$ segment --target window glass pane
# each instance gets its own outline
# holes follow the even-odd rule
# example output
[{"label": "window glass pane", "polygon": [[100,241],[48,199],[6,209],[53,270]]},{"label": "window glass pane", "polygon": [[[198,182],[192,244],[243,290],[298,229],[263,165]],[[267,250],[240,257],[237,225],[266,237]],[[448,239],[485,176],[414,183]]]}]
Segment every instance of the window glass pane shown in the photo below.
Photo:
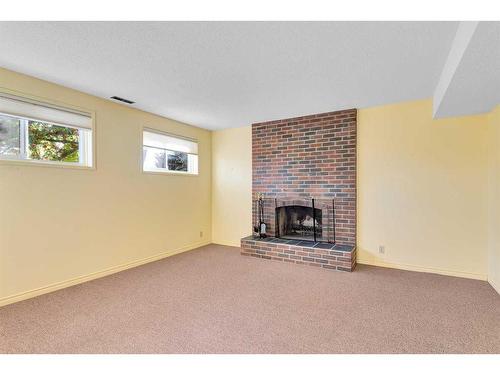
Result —
[{"label": "window glass pane", "polygon": [[5,156],[17,157],[20,153],[21,144],[20,127],[20,120],[16,118],[4,115],[0,115],[0,155]]},{"label": "window glass pane", "polygon": [[92,166],[92,131],[88,129],[79,129],[79,142],[80,152],[79,150],[80,156],[80,163],[87,166]]},{"label": "window glass pane", "polygon": [[28,125],[29,159],[38,160],[72,162],[79,163],[79,133],[78,129],[54,125],[36,121],[29,121]]},{"label": "window glass pane", "polygon": [[198,157],[197,153],[198,143],[196,142],[166,134],[147,131],[143,131],[143,170],[147,171],[162,172],[181,172],[189,174],[198,174]]},{"label": "window glass pane", "polygon": [[183,171],[187,172],[188,170],[188,155],[187,153],[172,151],[168,151],[168,169],[172,171]]},{"label": "window glass pane", "polygon": [[194,174],[198,174],[198,155],[196,155],[188,154],[188,172]]},{"label": "window glass pane", "polygon": [[146,170],[154,170],[158,168],[166,168],[166,154],[165,150],[151,147],[143,146],[143,168]]}]

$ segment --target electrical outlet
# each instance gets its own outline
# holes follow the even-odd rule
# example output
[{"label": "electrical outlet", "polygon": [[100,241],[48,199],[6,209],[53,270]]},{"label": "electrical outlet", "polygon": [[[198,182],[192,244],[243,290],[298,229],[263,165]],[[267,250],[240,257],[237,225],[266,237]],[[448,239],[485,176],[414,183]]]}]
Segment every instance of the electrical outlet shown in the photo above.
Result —
[{"label": "electrical outlet", "polygon": [[200,238],[203,237],[203,231],[200,231]]},{"label": "electrical outlet", "polygon": [[385,254],[385,246],[383,245],[379,245],[379,253],[381,254]]}]

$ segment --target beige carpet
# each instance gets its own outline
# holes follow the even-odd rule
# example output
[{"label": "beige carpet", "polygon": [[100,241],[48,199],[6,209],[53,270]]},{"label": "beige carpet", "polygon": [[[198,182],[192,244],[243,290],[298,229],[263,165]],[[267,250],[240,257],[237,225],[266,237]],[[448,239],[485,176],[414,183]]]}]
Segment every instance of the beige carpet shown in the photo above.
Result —
[{"label": "beige carpet", "polygon": [[239,256],[239,248],[211,245],[199,249],[29,300],[0,308],[0,352],[5,353],[500,353],[500,297],[487,282],[359,265],[354,273],[338,272]]}]

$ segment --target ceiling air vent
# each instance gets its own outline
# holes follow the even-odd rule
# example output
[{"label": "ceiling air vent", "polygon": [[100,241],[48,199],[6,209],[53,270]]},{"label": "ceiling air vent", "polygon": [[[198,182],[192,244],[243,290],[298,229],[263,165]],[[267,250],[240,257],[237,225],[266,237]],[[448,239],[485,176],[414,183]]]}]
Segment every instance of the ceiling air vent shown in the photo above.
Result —
[{"label": "ceiling air vent", "polygon": [[126,99],[116,96],[112,96],[111,99],[112,99],[123,102],[129,104],[133,104],[136,102]]}]

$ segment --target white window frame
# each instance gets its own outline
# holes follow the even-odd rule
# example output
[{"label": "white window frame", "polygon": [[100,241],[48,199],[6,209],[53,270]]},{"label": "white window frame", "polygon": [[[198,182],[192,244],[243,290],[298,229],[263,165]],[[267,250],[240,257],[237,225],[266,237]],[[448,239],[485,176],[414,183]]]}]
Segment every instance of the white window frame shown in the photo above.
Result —
[{"label": "white window frame", "polygon": [[[91,126],[88,130],[74,126],[56,123],[35,118],[29,118],[9,113],[0,113],[3,115],[12,117],[20,120],[20,152],[19,156],[0,156],[0,164],[7,164],[23,166],[32,166],[51,167],[75,169],[96,170],[96,137],[95,112],[91,110],[62,103],[51,101],[46,99],[15,91],[1,88],[0,94],[4,94],[16,96],[30,101],[38,103],[43,106],[58,108],[63,110],[76,111],[88,115],[91,120]],[[79,131],[79,152],[80,159],[78,163],[74,162],[54,161],[29,159],[29,142],[28,123],[30,120],[37,121],[53,125],[78,129]]]},{"label": "white window frame", "polygon": [[193,176],[199,176],[199,151],[197,154],[186,152],[188,156],[188,171],[180,171],[170,170],[167,168],[144,169],[144,147],[153,148],[165,151],[165,162],[168,166],[168,156],[167,152],[179,152],[177,151],[164,148],[144,145],[144,132],[156,133],[158,134],[189,141],[199,144],[199,142],[195,139],[170,133],[147,127],[142,127],[141,131],[140,164],[141,172],[148,174],[174,175]]}]

